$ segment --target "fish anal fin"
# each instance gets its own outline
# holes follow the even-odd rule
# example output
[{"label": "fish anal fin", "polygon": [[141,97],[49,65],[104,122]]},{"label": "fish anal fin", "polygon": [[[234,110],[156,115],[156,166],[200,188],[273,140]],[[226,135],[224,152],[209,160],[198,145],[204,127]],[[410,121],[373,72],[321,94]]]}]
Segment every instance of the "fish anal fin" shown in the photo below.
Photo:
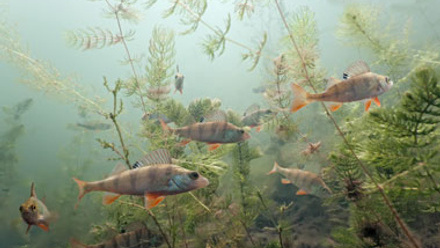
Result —
[{"label": "fish anal fin", "polygon": [[341,103],[333,103],[335,104],[331,104],[330,103],[329,108],[332,112],[334,112],[340,108],[343,104]]},{"label": "fish anal fin", "polygon": [[368,111],[371,105],[372,101],[373,100],[367,100],[365,103],[365,111]]},{"label": "fish anal fin", "polygon": [[296,192],[296,195],[308,195],[308,192],[304,191],[306,190],[300,189]]},{"label": "fish anal fin", "polygon": [[281,178],[281,183],[284,184],[289,184],[293,183],[289,180],[283,178],[282,180]]},{"label": "fish anal fin", "polygon": [[211,144],[208,144],[208,151],[212,151],[215,150],[220,147],[221,144],[215,143]]},{"label": "fish anal fin", "polygon": [[189,139],[186,139],[182,140],[179,144],[180,146],[184,146],[191,142],[191,140]]},{"label": "fish anal fin", "polygon": [[43,223],[40,223],[36,225],[41,228],[43,230],[47,232],[49,231],[49,226]]},{"label": "fish anal fin", "polygon": [[165,196],[163,196],[152,194],[148,194],[148,192],[145,196],[145,208],[148,210],[156,206],[165,199]]},{"label": "fish anal fin", "polygon": [[118,199],[121,195],[119,194],[106,193],[103,198],[103,204],[106,205],[112,204],[112,203]]},{"label": "fish anal fin", "polygon": [[376,96],[377,97],[373,98],[374,103],[378,106],[380,107],[381,105],[381,103],[378,97]]}]

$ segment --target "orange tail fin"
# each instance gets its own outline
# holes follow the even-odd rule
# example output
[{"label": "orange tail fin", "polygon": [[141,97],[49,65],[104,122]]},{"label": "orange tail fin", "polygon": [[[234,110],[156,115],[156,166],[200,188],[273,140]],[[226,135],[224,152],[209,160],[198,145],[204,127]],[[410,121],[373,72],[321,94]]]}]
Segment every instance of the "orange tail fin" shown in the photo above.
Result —
[{"label": "orange tail fin", "polygon": [[76,205],[75,206],[76,209],[78,205],[79,203],[79,202],[82,198],[87,192],[85,189],[85,187],[87,183],[87,182],[79,180],[80,179],[74,178],[72,179],[78,184],[79,192],[78,197],[78,201]]},{"label": "orange tail fin", "polygon": [[279,166],[277,162],[275,162],[273,167],[271,171],[266,174],[269,175],[270,175],[277,172],[279,170],[277,170]]},{"label": "orange tail fin", "polygon": [[169,127],[167,125],[162,119],[159,119],[161,126],[164,132],[165,131],[171,131],[173,130]]},{"label": "orange tail fin", "polygon": [[291,112],[295,112],[309,104],[311,102],[308,98],[310,94],[308,93],[300,86],[298,84],[292,83],[291,86],[293,92],[294,98],[291,109]]}]

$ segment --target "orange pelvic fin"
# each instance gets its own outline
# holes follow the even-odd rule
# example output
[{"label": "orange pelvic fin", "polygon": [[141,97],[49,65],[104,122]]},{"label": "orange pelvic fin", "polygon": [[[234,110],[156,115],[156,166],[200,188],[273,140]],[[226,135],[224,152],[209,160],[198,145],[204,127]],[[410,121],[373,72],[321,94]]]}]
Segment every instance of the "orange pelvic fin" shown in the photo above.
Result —
[{"label": "orange pelvic fin", "polygon": [[335,103],[330,105],[329,104],[329,109],[333,112],[339,109],[343,104],[341,103]]},{"label": "orange pelvic fin", "polygon": [[70,241],[70,244],[72,248],[86,248],[87,246],[72,238]]},{"label": "orange pelvic fin", "polygon": [[381,105],[381,103],[377,96],[374,98],[373,99],[374,103],[378,106],[380,107]]},{"label": "orange pelvic fin", "polygon": [[309,93],[308,93],[300,86],[298,84],[292,83],[291,86],[293,92],[294,98],[291,109],[291,112],[295,112],[302,108],[310,103],[310,102],[308,99]]},{"label": "orange pelvic fin", "polygon": [[305,190],[299,189],[296,193],[296,195],[307,195],[308,194]]},{"label": "orange pelvic fin", "polygon": [[121,195],[119,194],[106,193],[103,198],[103,204],[106,205],[112,204],[112,203],[118,199]]},{"label": "orange pelvic fin", "polygon": [[165,198],[165,196],[156,195],[152,194],[146,194],[145,197],[145,208],[148,210],[154,207],[164,200]]},{"label": "orange pelvic fin", "polygon": [[281,178],[281,183],[284,184],[289,184],[293,183],[289,180],[283,178],[282,180]]},{"label": "orange pelvic fin", "polygon": [[220,147],[221,144],[213,143],[215,144],[209,144],[208,147],[208,151],[212,151]]},{"label": "orange pelvic fin", "polygon": [[373,100],[367,100],[365,103],[365,111],[368,111],[371,105],[372,101]]},{"label": "orange pelvic fin", "polygon": [[43,224],[44,223],[40,223],[38,224],[36,225],[45,231],[48,232],[49,230],[49,225]]}]

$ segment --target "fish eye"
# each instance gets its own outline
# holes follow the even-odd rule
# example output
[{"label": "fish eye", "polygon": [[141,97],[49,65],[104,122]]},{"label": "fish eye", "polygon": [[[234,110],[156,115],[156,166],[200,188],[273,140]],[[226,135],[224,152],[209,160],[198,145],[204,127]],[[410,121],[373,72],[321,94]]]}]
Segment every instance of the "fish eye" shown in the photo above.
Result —
[{"label": "fish eye", "polygon": [[241,129],[238,131],[242,134],[244,134],[245,131],[242,129]]},{"label": "fish eye", "polygon": [[387,77],[385,77],[386,84],[387,83],[389,82],[389,78]]},{"label": "fish eye", "polygon": [[189,172],[189,177],[193,180],[195,180],[199,178],[199,174],[196,172],[191,172],[190,174]]},{"label": "fish eye", "polygon": [[20,206],[19,209],[19,211],[23,211],[23,206]]},{"label": "fish eye", "polygon": [[175,75],[175,79],[179,78],[177,77],[179,76]]}]

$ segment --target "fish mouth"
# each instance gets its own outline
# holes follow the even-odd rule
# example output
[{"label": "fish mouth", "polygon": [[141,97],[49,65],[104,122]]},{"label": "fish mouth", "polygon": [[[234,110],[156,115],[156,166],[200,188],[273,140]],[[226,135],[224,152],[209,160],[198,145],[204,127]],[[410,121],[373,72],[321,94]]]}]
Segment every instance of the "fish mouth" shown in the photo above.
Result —
[{"label": "fish mouth", "polygon": [[251,138],[250,134],[246,133],[244,133],[242,137],[243,137],[243,140],[247,140]]},{"label": "fish mouth", "polygon": [[200,177],[200,178],[197,182],[197,184],[196,184],[198,188],[203,188],[209,185],[209,183],[210,183],[208,179],[204,177]]}]

